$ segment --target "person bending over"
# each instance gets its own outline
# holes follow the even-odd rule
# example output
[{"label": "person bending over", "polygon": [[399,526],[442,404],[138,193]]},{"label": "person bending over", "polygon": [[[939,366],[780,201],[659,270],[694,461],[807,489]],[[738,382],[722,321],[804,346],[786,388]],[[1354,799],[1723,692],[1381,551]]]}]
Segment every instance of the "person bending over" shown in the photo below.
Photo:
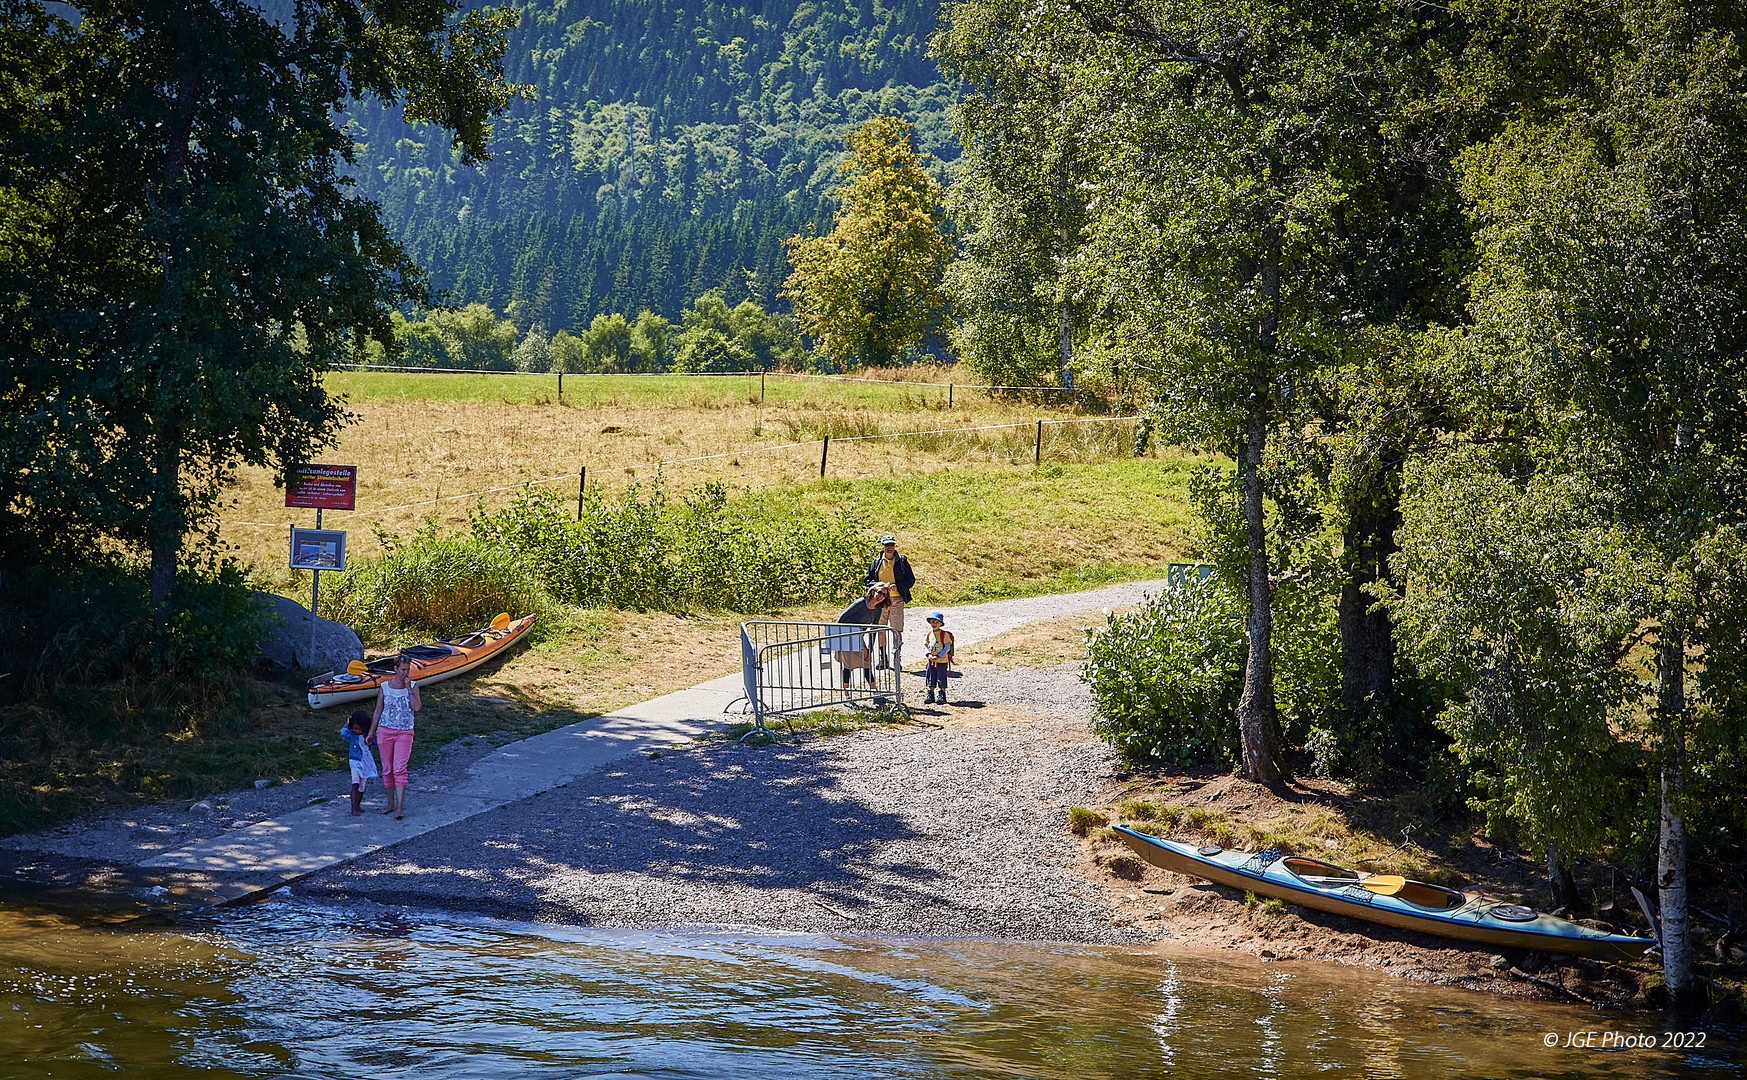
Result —
[{"label": "person bending over", "polygon": [[[850,686],[852,671],[861,670],[868,685],[872,685],[871,657],[866,632],[842,633],[835,636],[833,654],[842,670],[842,683],[844,690]],[[891,594],[886,585],[877,583],[868,587],[864,596],[851,604],[839,617],[838,624],[870,626],[879,624]]]}]

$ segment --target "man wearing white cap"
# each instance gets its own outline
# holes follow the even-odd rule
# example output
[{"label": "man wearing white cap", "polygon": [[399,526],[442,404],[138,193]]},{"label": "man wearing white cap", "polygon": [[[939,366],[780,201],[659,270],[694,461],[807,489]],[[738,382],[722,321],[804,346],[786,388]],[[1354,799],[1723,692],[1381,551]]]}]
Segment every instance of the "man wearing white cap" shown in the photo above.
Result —
[{"label": "man wearing white cap", "polygon": [[882,583],[892,587],[887,593],[896,592],[882,612],[881,622],[890,625],[895,642],[893,666],[900,667],[902,662],[896,658],[901,656],[905,606],[910,599],[915,579],[907,558],[897,552],[897,540],[892,534],[881,537],[881,549],[868,570],[864,584],[870,586]]}]

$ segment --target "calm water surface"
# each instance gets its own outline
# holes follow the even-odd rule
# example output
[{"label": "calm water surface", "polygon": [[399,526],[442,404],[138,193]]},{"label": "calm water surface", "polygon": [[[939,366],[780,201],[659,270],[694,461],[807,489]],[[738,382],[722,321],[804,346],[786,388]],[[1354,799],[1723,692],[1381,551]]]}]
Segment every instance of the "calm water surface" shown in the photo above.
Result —
[{"label": "calm water surface", "polygon": [[125,924],[17,907],[0,908],[0,1077],[413,1077],[869,1077],[939,1078],[1316,1077],[1445,1078],[1734,1076],[1743,1073],[1739,1033],[1712,1029],[1700,1051],[1547,1049],[1547,1033],[1655,1031],[1658,1021],[1504,1001],[1351,972],[1190,955],[960,941],[609,931],[317,905],[284,898],[248,909]]}]

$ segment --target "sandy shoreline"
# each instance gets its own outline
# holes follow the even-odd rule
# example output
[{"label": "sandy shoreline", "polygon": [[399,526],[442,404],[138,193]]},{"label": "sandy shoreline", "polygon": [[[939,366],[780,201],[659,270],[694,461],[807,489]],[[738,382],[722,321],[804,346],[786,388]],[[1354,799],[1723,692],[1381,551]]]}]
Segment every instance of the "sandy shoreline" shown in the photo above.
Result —
[{"label": "sandy shoreline", "polygon": [[[1553,1000],[1632,1004],[1638,987],[1628,971],[1613,965],[1473,949],[1300,909],[1256,906],[1222,888],[1148,868],[1141,880],[1126,880],[1094,861],[1094,848],[1065,828],[1069,807],[1105,805],[1130,778],[1118,756],[1090,732],[1090,697],[1070,664],[1044,670],[975,664],[955,688],[956,707],[917,706],[915,723],[757,748],[709,738],[655,754],[623,758],[567,784],[304,878],[288,888],[293,896],[326,902],[459,911],[496,918],[602,927],[723,928],[1232,950],[1276,963],[1336,963],[1448,986]],[[204,800],[204,809],[165,804],[0,843],[26,859],[38,853],[125,866],[182,843],[341,794],[347,777],[334,773]],[[463,740],[423,771],[425,781],[458,772],[492,748],[481,740]],[[1229,799],[1254,799],[1234,777],[1217,782]],[[417,815],[419,775],[415,774],[408,810]]]}]

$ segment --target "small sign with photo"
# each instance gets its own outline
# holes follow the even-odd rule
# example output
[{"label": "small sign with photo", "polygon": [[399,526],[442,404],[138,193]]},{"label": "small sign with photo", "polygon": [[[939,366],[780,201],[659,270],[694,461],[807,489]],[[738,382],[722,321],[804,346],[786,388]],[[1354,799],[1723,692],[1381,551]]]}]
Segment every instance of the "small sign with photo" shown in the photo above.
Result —
[{"label": "small sign with photo", "polygon": [[290,568],[304,570],[344,570],[346,559],[346,532],[339,530],[308,529],[292,527],[290,531]]}]

